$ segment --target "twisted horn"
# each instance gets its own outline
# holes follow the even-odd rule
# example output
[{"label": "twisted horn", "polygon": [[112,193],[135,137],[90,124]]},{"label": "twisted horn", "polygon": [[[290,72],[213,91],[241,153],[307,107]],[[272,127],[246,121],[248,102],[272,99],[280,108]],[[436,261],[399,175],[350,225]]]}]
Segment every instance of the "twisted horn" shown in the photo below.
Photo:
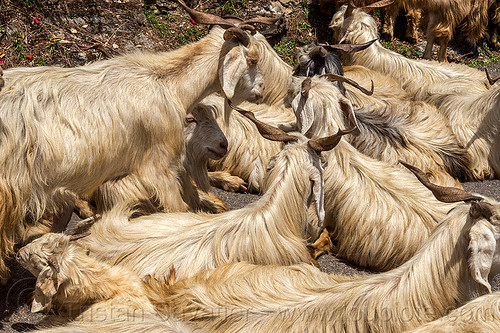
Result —
[{"label": "twisted horn", "polygon": [[362,87],[356,82],[352,80],[341,75],[339,75],[331,73],[327,73],[320,76],[321,77],[325,77],[329,79],[331,81],[341,81],[349,84],[355,87],[367,95],[372,95],[374,90],[374,84],[372,79],[371,82],[371,88],[372,89],[368,90]]},{"label": "twisted horn", "polygon": [[323,58],[325,58],[328,52],[327,51],[324,46],[318,45],[320,46],[315,46],[309,53],[310,58],[316,57],[319,56]]},{"label": "twisted horn", "polygon": [[250,42],[250,38],[248,34],[244,31],[241,29],[237,27],[230,27],[225,31],[223,36],[225,41],[229,40],[234,37],[236,38],[246,47],[248,46]]},{"label": "twisted horn", "polygon": [[70,241],[74,241],[88,236],[91,234],[88,232],[86,233],[81,234],[77,234],[70,236],[69,242]]},{"label": "twisted horn", "polygon": [[481,197],[475,196],[470,193],[458,188],[451,187],[447,187],[434,184],[430,182],[427,176],[423,171],[416,167],[406,163],[402,161],[398,161],[402,164],[407,168],[413,173],[414,173],[418,180],[433,193],[437,200],[447,203],[450,203],[462,201],[469,201],[474,200],[479,201],[483,199]]},{"label": "twisted horn", "polygon": [[184,9],[188,13],[192,19],[198,23],[203,24],[215,25],[219,25],[224,28],[234,27],[235,25],[230,21],[222,18],[216,15],[211,14],[202,12],[192,9],[185,4],[183,0],[176,0]]},{"label": "twisted horn", "polygon": [[301,88],[301,95],[307,98],[309,92],[311,88],[312,79],[309,77],[308,77],[302,81]]},{"label": "twisted horn", "polygon": [[352,128],[347,130],[343,130],[339,129],[337,133],[331,136],[314,139],[312,139],[308,141],[308,145],[317,152],[326,151],[333,149],[340,141],[341,137],[346,134],[348,134],[354,131],[354,130],[358,128],[356,126]]},{"label": "twisted horn", "polygon": [[487,219],[490,219],[493,214],[493,205],[490,204],[486,202],[477,202],[473,201],[470,208],[469,213],[473,218],[478,218],[482,216]]},{"label": "twisted horn", "polygon": [[297,141],[297,137],[290,135],[282,130],[268,124],[262,122],[255,118],[253,112],[245,110],[232,104],[233,103],[228,99],[228,103],[231,108],[240,113],[244,116],[251,120],[256,126],[260,134],[265,138],[274,141],[281,141],[286,142]]},{"label": "twisted horn", "polygon": [[361,51],[367,48],[374,43],[377,39],[373,39],[375,40],[370,41],[360,44],[340,44],[328,45],[327,48],[331,48],[335,50],[338,50],[343,51],[348,53]]}]

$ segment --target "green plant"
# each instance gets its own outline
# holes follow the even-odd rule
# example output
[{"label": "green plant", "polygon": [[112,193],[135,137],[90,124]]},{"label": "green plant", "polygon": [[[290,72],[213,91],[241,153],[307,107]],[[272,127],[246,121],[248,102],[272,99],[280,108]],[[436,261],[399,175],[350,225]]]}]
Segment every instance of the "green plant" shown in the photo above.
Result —
[{"label": "green plant", "polygon": [[165,23],[159,18],[155,15],[153,11],[145,9],[144,12],[146,19],[147,24],[151,27],[157,29],[160,37],[164,37],[167,35],[168,27],[166,23]]},{"label": "green plant", "polygon": [[298,41],[294,39],[291,39],[285,36],[284,36],[279,42],[272,47],[284,61],[290,65],[293,65],[294,61],[294,57],[295,51],[298,46]]},{"label": "green plant", "polygon": [[185,33],[180,35],[174,36],[175,40],[177,41],[179,46],[185,45],[193,39],[198,40],[202,37],[203,33],[202,31],[195,26],[190,26],[192,27],[185,28]]},{"label": "green plant", "polygon": [[24,58],[25,55],[24,50],[24,44],[23,40],[24,38],[24,34],[20,33],[19,33],[14,37],[12,46],[14,51],[16,54],[16,61],[18,61],[23,58]]},{"label": "green plant", "polygon": [[392,41],[380,40],[380,43],[386,48],[393,51],[398,53],[406,57],[416,59],[416,58],[420,58],[423,54],[423,52],[416,46],[412,44],[410,44],[404,41],[396,40],[398,39],[393,39]]},{"label": "green plant", "polygon": [[300,21],[299,29],[304,30],[312,29],[310,28],[312,27],[309,21],[311,12],[310,13],[310,8],[307,0],[303,0],[301,3],[303,10],[304,15],[304,19]]},{"label": "green plant", "polygon": [[40,66],[44,66],[48,64],[48,59],[45,57],[35,57],[34,60],[33,60],[36,65]]},{"label": "green plant", "polygon": [[225,14],[233,14],[231,15],[237,14],[237,9],[244,7],[244,5],[248,3],[250,1],[248,0],[228,0],[222,7],[222,13]]}]

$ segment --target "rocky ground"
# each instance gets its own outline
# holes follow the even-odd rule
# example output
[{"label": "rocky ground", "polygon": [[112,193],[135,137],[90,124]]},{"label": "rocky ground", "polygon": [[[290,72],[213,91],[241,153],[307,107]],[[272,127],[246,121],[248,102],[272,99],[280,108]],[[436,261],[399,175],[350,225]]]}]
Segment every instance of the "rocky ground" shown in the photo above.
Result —
[{"label": "rocky ground", "polygon": [[[33,0],[0,0],[0,65],[3,69],[19,66],[34,66],[53,65],[71,67],[137,50],[170,50],[199,39],[208,31],[208,27],[192,24],[173,0],[71,0],[64,1],[52,0],[39,1]],[[218,14],[232,14],[245,18],[257,15],[272,16],[282,16],[276,27],[260,27],[275,49],[285,61],[293,65],[293,55],[295,48],[315,40],[330,41],[331,35],[326,28],[331,17],[320,12],[318,8],[304,0],[261,1],[239,0],[219,1],[207,0],[203,1],[185,1],[189,6]],[[20,332],[32,329],[44,315],[29,313],[30,296],[34,289],[35,277],[12,262],[14,280],[8,285],[0,288],[0,332]],[[469,51],[452,43],[449,52],[449,60],[464,63],[478,67],[495,66],[500,54],[492,50],[484,42],[477,58],[469,58]],[[322,269],[331,272],[354,274],[366,271],[340,261],[329,255],[323,255],[319,260]],[[464,182],[465,189],[500,199],[500,181]],[[397,39],[384,45],[410,57],[419,57],[423,49],[423,36],[416,45]],[[259,196],[248,194],[235,194],[217,191],[232,210],[256,200]]]}]

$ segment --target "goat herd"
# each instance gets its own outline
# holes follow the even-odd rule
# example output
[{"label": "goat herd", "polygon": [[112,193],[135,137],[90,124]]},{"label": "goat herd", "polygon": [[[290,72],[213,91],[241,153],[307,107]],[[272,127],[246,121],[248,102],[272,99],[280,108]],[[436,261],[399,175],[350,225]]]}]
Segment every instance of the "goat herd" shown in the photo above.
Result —
[{"label": "goat herd", "polygon": [[[296,70],[284,63],[252,23],[274,23],[270,18],[256,18],[246,21],[207,14],[194,10],[177,0],[196,22],[215,25],[206,37],[173,51],[160,53],[133,53],[75,68],[38,67],[5,69],[0,94],[0,146],[2,169],[0,176],[0,276],[5,284],[10,279],[9,258],[13,257],[37,278],[31,310],[49,313],[36,332],[500,332],[500,294],[491,291],[491,279],[500,272],[500,203],[490,198],[464,191],[459,181],[497,178],[500,174],[500,87],[486,73],[463,65],[408,59],[384,48],[377,40],[377,26],[373,17],[351,3],[334,14],[330,25],[339,44],[314,44],[298,49]],[[382,273],[353,276],[322,273],[313,259],[325,250],[333,252],[336,257]],[[227,211],[223,201],[209,190],[212,184],[230,191],[262,192],[260,199],[240,209]],[[66,227],[73,211],[83,218],[74,227]]]}]

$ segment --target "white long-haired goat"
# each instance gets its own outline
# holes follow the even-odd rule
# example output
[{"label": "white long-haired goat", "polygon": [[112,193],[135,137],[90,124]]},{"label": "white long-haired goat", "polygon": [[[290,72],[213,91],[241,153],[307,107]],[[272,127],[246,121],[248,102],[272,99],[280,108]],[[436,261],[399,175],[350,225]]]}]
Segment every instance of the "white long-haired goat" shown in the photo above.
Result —
[{"label": "white long-haired goat", "polygon": [[[255,99],[262,96],[263,82],[259,67],[259,53],[255,46],[257,38],[230,23],[220,23],[229,29],[216,27],[203,39],[174,51],[158,53],[134,53],[76,68],[39,67],[8,69],[4,73],[6,85],[0,93],[1,119],[0,131],[2,159],[0,163],[3,171],[0,180],[0,279],[6,278],[8,270],[4,261],[12,252],[13,245],[20,241],[25,230],[38,221],[47,209],[55,211],[66,205],[71,205],[70,199],[53,200],[53,194],[63,188],[83,198],[89,197],[103,182],[132,174],[150,191],[148,196],[156,198],[162,208],[177,211],[187,208],[179,192],[176,173],[183,168],[180,158],[183,147],[183,123],[186,113],[204,97],[218,90],[236,103],[243,98]],[[196,21],[208,23],[215,20],[198,15]]]},{"label": "white long-haired goat", "polygon": [[[458,145],[458,141],[449,127],[447,118],[443,117],[434,107],[423,102],[381,95],[383,99],[371,96],[366,91],[362,92],[358,89],[354,89],[348,86],[346,90],[346,96],[350,101],[355,100],[359,108],[355,112],[361,134],[357,136],[351,136],[345,137],[349,142],[363,153],[376,159],[395,164],[402,160],[426,170],[431,169],[439,184],[460,186],[456,178],[464,178],[469,169],[467,151]],[[344,98],[343,104],[335,96],[343,97],[323,80],[314,78],[307,83],[307,88],[301,87],[298,95],[300,79],[295,81],[295,98],[292,105],[298,118],[299,130],[307,136],[322,135],[333,128],[337,128],[346,119],[345,106],[341,111],[337,105],[345,105],[349,102]],[[364,74],[358,76],[368,79],[367,85],[371,83],[369,78],[374,72],[359,66],[354,66],[348,69],[350,77],[355,72]],[[330,73],[323,75],[334,80],[342,80],[353,82],[347,78]],[[306,85],[306,80],[302,80],[302,85]],[[393,88],[390,83],[386,88]],[[376,81],[382,85],[387,86],[382,82]],[[304,54],[301,60],[307,58]],[[322,64],[315,64],[316,68]]]},{"label": "white long-haired goat", "polygon": [[[186,117],[186,124],[184,130],[184,149],[181,158],[183,162],[183,168],[178,171],[178,185],[183,199],[192,210],[198,210],[216,213],[228,210],[222,201],[209,191],[210,187],[210,178],[207,171],[207,164],[210,159],[216,160],[222,158],[227,152],[228,143],[215,118],[214,108],[208,105],[198,103]],[[141,199],[148,200],[146,187],[141,185],[139,177],[131,176],[121,180],[118,187],[113,181],[109,181],[100,186],[93,197],[100,211],[111,209],[115,203],[122,201],[130,202]],[[192,179],[196,185],[196,189],[192,183]]]},{"label": "white long-haired goat", "polygon": [[[490,282],[500,271],[500,203],[484,197],[484,201],[461,204],[452,210],[436,228],[414,257],[400,267],[388,272],[341,282],[333,275],[329,275],[302,265],[286,267],[270,266],[266,267],[241,263],[224,266],[198,275],[166,287],[160,283],[152,287],[160,296],[153,302],[159,311],[164,310],[198,327],[219,332],[263,332],[271,330],[286,332],[399,332],[414,328],[447,314],[450,309],[460,306],[474,297],[491,291]],[[479,200],[483,198],[466,195],[457,197],[450,195],[457,200]]]},{"label": "white long-haired goat", "polygon": [[[479,88],[486,89],[490,86],[484,72],[478,70],[462,64],[450,63],[438,63],[434,61],[409,59],[383,47],[377,40],[365,50],[351,54],[347,54],[344,60],[344,65],[361,65],[373,70],[381,72],[398,80],[403,88],[411,95],[415,94],[418,90],[432,83],[442,82],[450,78],[461,78],[469,80],[471,85]],[[339,33],[338,41],[350,43],[363,43],[378,38],[377,25],[373,17],[359,9],[355,9],[345,17],[347,7],[343,6],[332,18],[330,28]]]},{"label": "white long-haired goat", "polygon": [[[34,312],[53,310],[60,316],[43,319],[43,326],[53,326],[36,332],[191,332],[181,322],[172,317],[165,317],[157,312],[147,296],[148,289],[143,288],[143,283],[135,273],[118,266],[113,266],[90,257],[85,249],[78,245],[74,240],[80,236],[71,236],[60,233],[47,233],[20,249],[16,256],[20,264],[27,269],[37,278],[35,288],[34,298],[31,309]],[[54,321],[65,323],[54,327]]]},{"label": "white long-haired goat", "polygon": [[457,79],[447,80],[446,85],[438,84],[426,86],[426,92],[422,94],[422,99],[431,104],[435,105],[440,112],[449,120],[449,125],[461,145],[465,147],[471,157],[473,175],[475,179],[500,178],[500,87],[497,83],[490,89],[485,91],[475,90],[471,88],[467,80]]},{"label": "white long-haired goat", "polygon": [[128,267],[142,277],[149,275],[157,277],[165,277],[173,266],[178,277],[190,276],[205,269],[213,268],[228,262],[245,261],[261,264],[278,264],[285,265],[310,261],[310,256],[302,233],[307,223],[307,207],[314,202],[316,219],[321,223],[324,215],[323,202],[323,183],[320,151],[333,148],[342,134],[307,141],[299,134],[294,136],[275,129],[268,137],[288,142],[299,140],[300,142],[289,144],[270,162],[269,170],[266,177],[265,192],[261,199],[241,209],[213,215],[186,213],[160,213],[144,216],[129,220],[130,212],[122,207],[118,207],[103,215],[103,220],[96,224],[90,229],[91,235],[79,241],[82,246],[87,247],[92,256],[104,261]]}]

